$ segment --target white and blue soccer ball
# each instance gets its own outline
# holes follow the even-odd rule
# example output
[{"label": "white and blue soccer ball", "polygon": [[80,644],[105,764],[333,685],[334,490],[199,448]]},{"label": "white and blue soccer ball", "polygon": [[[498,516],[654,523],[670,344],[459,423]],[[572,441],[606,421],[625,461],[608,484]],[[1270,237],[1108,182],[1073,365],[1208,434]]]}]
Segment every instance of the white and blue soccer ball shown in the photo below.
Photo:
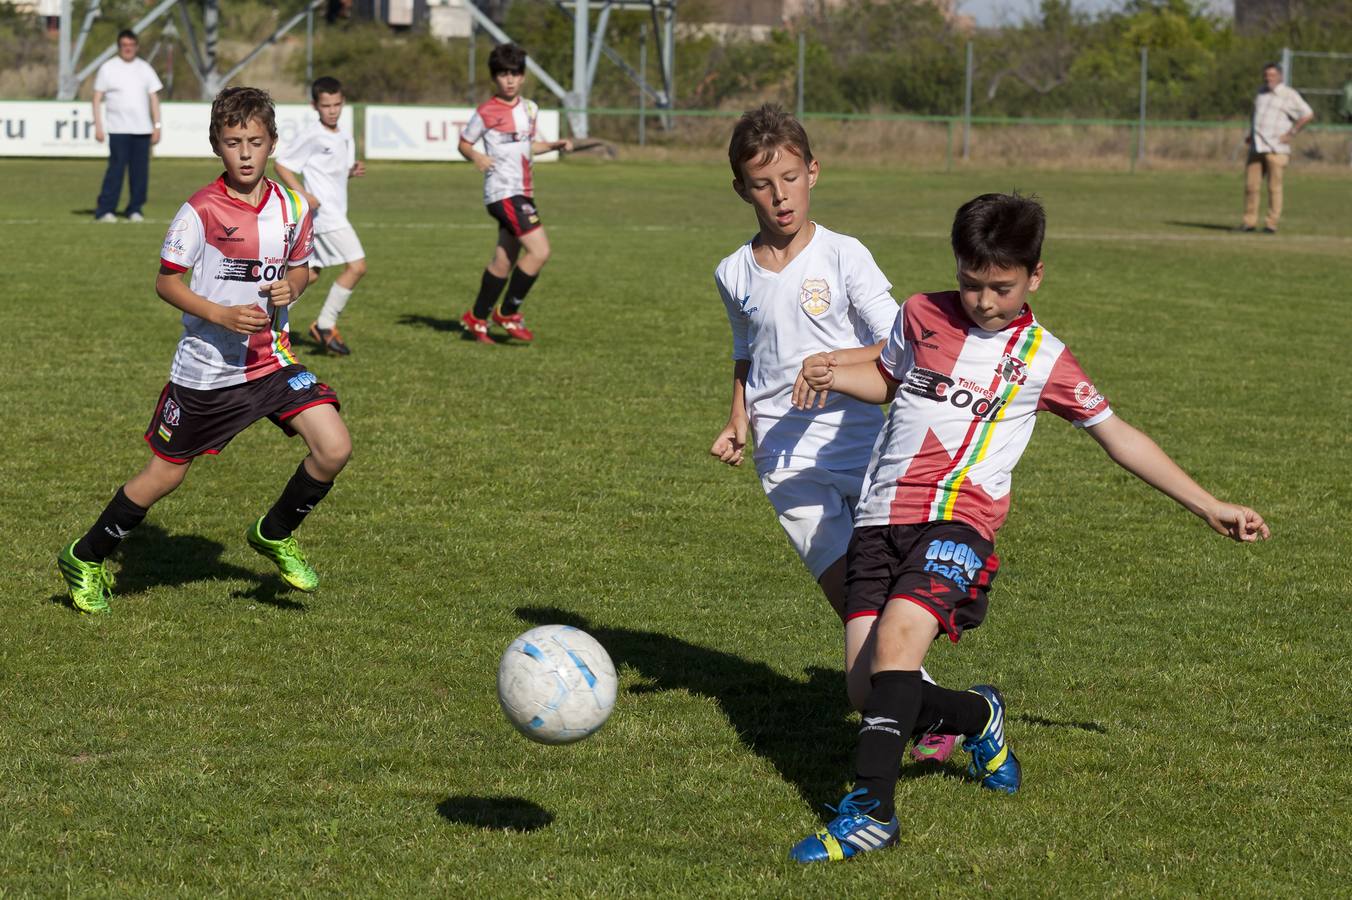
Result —
[{"label": "white and blue soccer ball", "polygon": [[500,661],[497,684],[500,704],[509,721],[527,738],[544,744],[563,744],[580,740],[595,732],[605,723],[613,708],[617,691],[617,675],[608,653],[594,638],[579,629],[564,625],[546,625],[531,629],[512,641]]}]

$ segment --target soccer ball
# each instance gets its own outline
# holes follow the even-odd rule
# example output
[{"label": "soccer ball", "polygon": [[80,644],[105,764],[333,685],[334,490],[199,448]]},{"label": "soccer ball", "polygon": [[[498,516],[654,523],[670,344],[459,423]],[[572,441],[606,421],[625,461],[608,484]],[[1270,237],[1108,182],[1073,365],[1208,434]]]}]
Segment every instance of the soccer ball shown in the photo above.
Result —
[{"label": "soccer ball", "polygon": [[617,694],[617,676],[612,662],[604,648],[591,636],[571,626],[546,625],[534,628],[517,637],[508,647],[499,664],[497,685],[500,704],[508,720],[527,738],[544,744],[563,744],[581,740],[599,729],[610,715]]}]

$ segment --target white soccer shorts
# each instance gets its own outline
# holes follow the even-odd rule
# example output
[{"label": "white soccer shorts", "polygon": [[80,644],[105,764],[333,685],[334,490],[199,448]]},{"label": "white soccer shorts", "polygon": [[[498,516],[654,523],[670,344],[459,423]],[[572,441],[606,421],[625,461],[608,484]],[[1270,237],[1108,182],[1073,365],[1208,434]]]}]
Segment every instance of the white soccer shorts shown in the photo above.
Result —
[{"label": "white soccer shorts", "polygon": [[365,258],[365,252],[355,230],[351,226],[328,232],[314,234],[314,254],[310,264],[311,268],[320,269],[343,264]]},{"label": "white soccer shorts", "polygon": [[815,579],[819,579],[828,568],[845,555],[853,533],[855,509],[861,490],[866,470],[834,471],[817,468],[779,468],[761,474],[762,487],[778,515],[778,519],[791,544]]}]

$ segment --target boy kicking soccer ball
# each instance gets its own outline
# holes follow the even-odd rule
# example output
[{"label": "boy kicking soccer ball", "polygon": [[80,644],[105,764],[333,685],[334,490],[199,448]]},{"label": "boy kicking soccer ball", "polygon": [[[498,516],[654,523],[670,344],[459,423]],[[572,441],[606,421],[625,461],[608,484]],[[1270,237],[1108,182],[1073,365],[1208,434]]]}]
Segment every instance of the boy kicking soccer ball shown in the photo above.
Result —
[{"label": "boy kicking soccer ball", "polygon": [[[321,269],[339,265],[343,267],[332,285],[316,320],[309,328],[309,336],[322,351],[347,356],[351,351],[338,331],[337,322],[356,286],[367,271],[364,248],[347,217],[348,200],[347,195],[348,179],[365,176],[365,164],[356,160],[354,137],[339,125],[345,100],[341,83],[334,77],[320,77],[311,86],[312,101],[319,118],[289,143],[273,164],[281,181],[305,198],[314,214],[314,255],[310,264],[308,284],[313,285],[319,278]],[[297,175],[304,177],[304,187]]]},{"label": "boy kicking soccer ball", "polygon": [[922,682],[919,669],[933,640],[944,633],[954,642],[985,619],[988,592],[998,569],[993,540],[1009,509],[1011,474],[1031,436],[1036,412],[1047,410],[1088,431],[1113,461],[1199,516],[1216,532],[1243,543],[1269,538],[1269,528],[1253,509],[1220,501],[1203,489],[1148,437],[1116,416],[1067,348],[1035,319],[1026,302],[1044,278],[1040,255],[1046,220],[1038,202],[1015,195],[985,194],[959,208],[950,234],[957,267],[958,291],[915,295],[905,303],[877,362],[853,363],[831,354],[815,354],[804,360],[794,404],[810,409],[817,392],[830,390],[869,403],[891,402],[887,423],[870,463],[849,553],[847,618],[869,623],[874,643],[871,684],[858,737],[854,788],[835,809],[838,814],[824,829],[794,845],[789,856],[801,862],[840,860],[897,843],[899,824],[894,797],[905,737],[917,728],[960,735],[971,757],[970,772],[982,787],[1011,794],[1021,786],[1021,768],[1006,739],[1006,703],[989,684],[958,692]]},{"label": "boy kicking soccer ball", "polygon": [[[854,513],[869,457],[884,418],[877,405],[842,395],[821,396],[815,408],[795,408],[791,400],[799,363],[806,354],[830,351],[839,362],[874,362],[898,313],[889,282],[859,240],[829,230],[810,219],[811,192],[821,171],[802,124],[778,105],[767,104],[740,117],[728,146],[734,191],[755,210],[759,231],[717,266],[715,278],[733,333],[732,401],[728,421],[711,446],[710,454],[732,466],[741,465],[749,426],[755,437],[754,461],[764,490],[790,542],[837,613],[844,620],[846,552],[854,526]],[[846,673],[851,701],[860,708],[868,692],[867,622],[845,624]],[[916,757],[942,763],[953,747],[953,737],[921,735]]]},{"label": "boy kicking soccer ball", "polygon": [[[144,436],[153,454],[145,467],[122,486],[87,533],[60,552],[58,564],[76,609],[91,613],[106,611],[114,581],[104,562],[158,501],[179,487],[196,456],[218,453],[238,434],[258,419],[267,418],[289,435],[300,434],[310,450],[271,509],[246,531],[250,547],[273,562],[287,583],[303,592],[316,590],[319,579],[291,535],[326,494],[349,458],[351,446],[334,391],[296,362],[288,342],[287,309],[307,286],[307,267],[312,251],[311,217],[302,197],[263,177],[277,135],[272,101],[265,91],[240,86],[221,91],[211,107],[210,141],[226,170],[219,178],[196,193],[179,209],[164,239],[155,291],[183,314],[184,330],[165,386]],[[190,285],[180,276],[191,268]]]},{"label": "boy kicking soccer ball", "polygon": [[[499,224],[498,238],[491,261],[485,269],[473,308],[461,317],[466,333],[479,343],[493,344],[488,320],[504,329],[509,337],[529,343],[535,336],[524,324],[520,308],[550,254],[550,245],[534,202],[532,154],[540,152],[572,149],[571,141],[536,141],[537,104],[520,96],[528,54],[516,44],[502,44],[490,53],[488,64],[495,86],[495,95],[479,106],[461,133],[457,149],[484,175],[484,200],[488,212]],[[505,285],[507,290],[499,311],[494,309]],[[485,152],[479,152],[473,145],[482,140]]]}]

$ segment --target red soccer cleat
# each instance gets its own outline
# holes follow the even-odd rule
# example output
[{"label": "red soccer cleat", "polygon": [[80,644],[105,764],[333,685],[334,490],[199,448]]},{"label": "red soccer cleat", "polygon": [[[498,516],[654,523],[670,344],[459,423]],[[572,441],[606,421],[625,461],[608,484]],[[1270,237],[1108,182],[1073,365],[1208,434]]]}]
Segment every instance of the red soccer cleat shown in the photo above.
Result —
[{"label": "red soccer cleat", "polygon": [[466,333],[479,343],[491,344],[495,343],[488,332],[488,324],[486,320],[478,318],[471,311],[467,311],[460,319]]},{"label": "red soccer cleat", "polygon": [[523,319],[521,313],[505,316],[501,315],[495,310],[492,314],[492,321],[507,331],[508,336],[526,342],[534,341],[534,334],[524,326]]}]

